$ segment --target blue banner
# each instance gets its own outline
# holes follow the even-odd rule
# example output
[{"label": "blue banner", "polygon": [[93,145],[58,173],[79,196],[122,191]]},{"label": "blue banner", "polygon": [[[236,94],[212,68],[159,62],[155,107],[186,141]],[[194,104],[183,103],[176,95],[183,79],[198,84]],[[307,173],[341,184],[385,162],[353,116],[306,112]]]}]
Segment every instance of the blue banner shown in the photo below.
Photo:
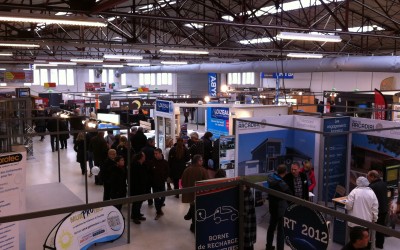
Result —
[{"label": "blue banner", "polygon": [[[196,194],[196,249],[238,249],[239,241],[239,200],[238,198],[239,190],[238,186],[209,190]],[[201,183],[196,183],[196,186],[207,184],[214,184],[218,182],[224,182],[235,179],[214,180],[208,181]]]},{"label": "blue banner", "polygon": [[229,135],[229,108],[217,108],[211,107],[213,108],[207,108],[207,131],[213,133],[213,137],[214,139],[218,138],[222,135]]},{"label": "blue banner", "polygon": [[[327,200],[329,201],[333,198],[337,184],[338,185],[346,186],[346,173],[347,157],[346,159],[347,151],[347,143],[348,137],[345,133],[341,135],[333,135],[325,136],[324,147],[323,179],[323,200]],[[343,117],[341,118],[327,118],[323,120],[323,132],[328,133],[333,133],[348,132],[350,123],[350,117]]]},{"label": "blue banner", "polygon": [[329,240],[329,234],[327,225],[325,220],[321,213],[312,209],[295,204],[291,204],[285,212],[284,219],[284,231],[286,243],[293,249],[310,250],[323,250],[327,249]]},{"label": "blue banner", "polygon": [[272,76],[274,78],[283,79],[281,78],[286,79],[294,79],[294,73],[273,73]]},{"label": "blue banner", "polygon": [[217,74],[215,73],[208,73],[208,83],[209,95],[210,97],[214,97],[217,96]]},{"label": "blue banner", "polygon": [[172,113],[172,106],[171,102],[168,101],[156,100],[156,111],[166,113]]}]

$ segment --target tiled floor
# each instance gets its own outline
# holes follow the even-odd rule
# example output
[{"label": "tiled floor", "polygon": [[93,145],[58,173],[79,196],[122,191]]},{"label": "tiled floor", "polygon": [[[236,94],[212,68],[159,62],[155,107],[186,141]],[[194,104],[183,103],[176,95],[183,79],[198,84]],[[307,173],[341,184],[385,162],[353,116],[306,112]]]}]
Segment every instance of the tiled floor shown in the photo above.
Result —
[{"label": "tiled floor", "polygon": [[[27,169],[27,189],[40,190],[40,184],[58,183],[59,177],[60,176],[62,185],[65,188],[40,191],[34,191],[46,193],[46,199],[39,201],[42,208],[51,208],[69,205],[73,205],[80,200],[84,203],[85,199],[85,176],[81,175],[79,164],[75,162],[76,156],[73,150],[72,139],[70,139],[68,149],[64,149],[53,153],[50,148],[49,136],[42,142],[39,141],[39,137],[34,138],[34,159],[28,160]],[[186,249],[194,249],[195,245],[195,239],[193,234],[189,230],[189,226],[190,222],[184,220],[183,217],[189,207],[185,204],[182,204],[180,200],[172,196],[166,198],[166,205],[164,209],[165,215],[158,220],[154,220],[155,214],[154,206],[150,207],[145,203],[143,204],[142,211],[148,219],[140,225],[130,223],[131,242],[127,245],[127,229],[122,238],[112,243],[106,243],[93,246],[93,249],[111,249],[116,250],[139,249]],[[32,250],[43,249],[43,244],[48,233],[61,217],[61,215],[40,219],[32,220],[27,222],[27,249]],[[258,223],[256,250],[265,249],[265,243],[266,231],[269,216],[265,205],[257,208],[257,225]],[[88,192],[88,202],[101,201],[103,189],[102,186],[94,185],[94,178],[87,178]],[[399,239],[388,238],[384,248],[389,250],[398,248]],[[331,242],[328,248],[334,250],[342,248],[336,244]],[[69,190],[76,198],[71,199],[67,193]],[[60,160],[60,175],[58,171],[58,157]],[[123,212],[126,218],[126,208],[123,208]],[[285,249],[291,249],[287,245]]]}]

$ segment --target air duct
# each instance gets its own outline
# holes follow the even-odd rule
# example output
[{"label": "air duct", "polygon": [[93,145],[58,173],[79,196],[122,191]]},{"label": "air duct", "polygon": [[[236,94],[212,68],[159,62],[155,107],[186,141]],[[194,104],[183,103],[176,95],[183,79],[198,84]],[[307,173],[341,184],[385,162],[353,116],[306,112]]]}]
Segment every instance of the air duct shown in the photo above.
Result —
[{"label": "air duct", "polygon": [[160,66],[138,67],[125,67],[120,70],[120,73],[194,73],[206,73],[211,72],[218,73],[241,72],[262,72],[266,73],[281,72],[299,73],[312,72],[336,72],[341,71],[364,72],[400,72],[400,57],[396,56],[375,56],[361,57],[343,57],[316,59],[273,61],[243,62],[239,63],[217,63],[193,64],[178,66]]}]

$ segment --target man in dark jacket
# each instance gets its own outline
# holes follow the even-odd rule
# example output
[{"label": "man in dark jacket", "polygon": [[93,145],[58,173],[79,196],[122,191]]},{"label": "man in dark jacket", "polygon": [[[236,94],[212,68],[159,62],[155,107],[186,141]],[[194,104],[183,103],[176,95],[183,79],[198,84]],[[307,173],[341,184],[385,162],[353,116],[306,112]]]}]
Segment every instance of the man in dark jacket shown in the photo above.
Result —
[{"label": "man in dark jacket", "polygon": [[[375,170],[372,170],[368,172],[367,178],[370,183],[369,187],[373,190],[378,200],[379,205],[378,212],[378,218],[376,223],[380,225],[385,226],[385,223],[388,211],[388,206],[387,189],[387,185],[380,177],[379,173]],[[380,233],[381,232],[376,232],[376,239],[375,244],[376,248],[381,249],[383,249],[384,242],[385,238],[384,234]]]},{"label": "man in dark jacket", "polygon": [[109,149],[107,153],[108,157],[102,164],[100,174],[103,182],[104,190],[103,197],[103,201],[111,199],[112,183],[111,179],[111,175],[112,169],[117,168],[117,164],[115,161],[115,159],[117,155],[116,150],[112,149]]},{"label": "man in dark jacket", "polygon": [[[284,248],[283,216],[288,205],[287,201],[276,196],[269,195],[269,206],[270,220],[268,229],[267,233],[266,250],[272,250],[276,248],[272,246],[274,234],[275,229],[277,229],[277,240],[276,238],[277,245],[277,250],[283,250]],[[268,184],[271,189],[289,194],[291,194],[289,187],[283,179],[285,177],[287,169],[286,165],[282,164],[277,167],[276,172],[268,176]]]},{"label": "man in dark jacket", "polygon": [[[133,157],[131,165],[130,178],[130,195],[132,196],[145,194],[147,193],[148,179],[148,173],[147,169],[144,165],[145,158],[145,154],[143,152],[139,152]],[[137,201],[132,203],[131,214],[131,218],[135,224],[139,224],[146,219],[140,211],[142,205],[142,201]]]},{"label": "man in dark jacket", "polygon": [[[156,149],[155,144],[154,138],[150,138],[148,139],[147,140],[147,144],[140,150],[145,154],[146,158],[146,159],[144,163],[148,168],[150,163],[154,158],[154,150]],[[150,199],[148,201],[148,205],[151,206],[152,206],[154,202],[152,201],[154,200]],[[148,189],[148,193],[151,193],[152,188],[151,187],[151,183],[149,183]]]},{"label": "man in dark jacket", "polygon": [[131,144],[135,152],[136,153],[140,152],[142,148],[146,145],[147,141],[147,138],[143,131],[143,129],[144,128],[140,127],[136,130],[138,131],[131,137]]},{"label": "man in dark jacket", "polygon": [[308,201],[309,199],[308,183],[307,176],[303,173],[300,172],[300,164],[297,162],[293,162],[291,166],[291,173],[288,173],[284,178],[285,181],[289,187],[293,195],[299,198],[301,198]]},{"label": "man in dark jacket", "polygon": [[[162,151],[159,147],[154,150],[154,158],[148,165],[150,175],[151,185],[153,189],[153,193],[160,192],[165,192],[165,183],[169,174],[169,169],[168,162],[163,159]],[[163,214],[162,207],[165,201],[165,197],[154,198],[155,202],[156,214],[155,220],[158,220]]]},{"label": "man in dark jacket", "polygon": [[[107,158],[108,152],[108,146],[106,141],[104,138],[104,133],[103,131],[99,131],[97,135],[95,136],[90,140],[89,149],[93,154],[93,157],[94,165],[100,167],[101,170],[104,163]],[[95,184],[98,185],[102,185],[103,177],[101,172],[100,171],[100,175],[95,177]]]}]

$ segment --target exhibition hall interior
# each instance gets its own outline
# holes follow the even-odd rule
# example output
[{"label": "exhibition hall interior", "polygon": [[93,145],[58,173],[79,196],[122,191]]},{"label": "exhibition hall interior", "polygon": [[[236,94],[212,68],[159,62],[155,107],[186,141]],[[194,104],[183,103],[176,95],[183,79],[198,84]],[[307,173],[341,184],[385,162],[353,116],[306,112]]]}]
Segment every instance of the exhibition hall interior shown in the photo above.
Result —
[{"label": "exhibition hall interior", "polygon": [[[341,249],[350,239],[349,223],[356,217],[365,221],[353,221],[370,229],[372,249],[396,249],[400,241],[400,162],[399,153],[400,67],[398,53],[399,2],[380,0],[349,1],[343,0],[277,0],[257,1],[219,0],[215,1],[131,0],[34,0],[28,1],[0,0],[0,234],[0,249],[200,249],[280,249],[284,240],[284,249]],[[154,147],[160,148],[169,168],[168,173],[161,178],[163,185],[153,185],[153,191],[169,191],[165,181],[174,182],[180,191],[155,200],[151,206],[146,199],[138,211],[138,201],[120,206],[102,201],[148,194],[148,189],[130,196],[129,191],[143,190],[137,183],[145,183],[146,178],[138,178],[135,166],[140,165],[143,146],[134,135],[139,130],[143,140],[154,141]],[[117,185],[103,184],[106,163],[97,161],[91,166],[92,151],[106,140],[108,148],[97,155],[107,156],[116,138],[126,137],[125,166],[113,160],[107,161],[115,168],[111,175]],[[284,191],[279,197],[288,206],[275,222],[270,197],[280,166],[286,166],[287,177],[282,177],[293,195],[286,198]],[[375,191],[369,222],[351,206],[354,191],[362,188]],[[178,176],[172,177],[178,163],[172,162],[169,152],[175,152],[182,141],[189,153]],[[189,185],[182,176],[196,165],[193,151],[204,156],[201,174],[192,177]],[[267,241],[268,227],[277,221],[286,222],[271,234],[283,232],[286,239]],[[143,163],[150,180],[155,182],[156,168],[157,159]],[[375,171],[384,186],[379,195],[373,186]],[[307,179],[300,181],[292,168],[298,162]],[[373,233],[378,224],[385,226],[386,236]],[[192,197],[184,188],[194,186],[196,195]],[[104,137],[92,143],[94,135],[103,133]],[[288,176],[295,176],[295,186]],[[224,178],[213,178],[222,173]]]}]

